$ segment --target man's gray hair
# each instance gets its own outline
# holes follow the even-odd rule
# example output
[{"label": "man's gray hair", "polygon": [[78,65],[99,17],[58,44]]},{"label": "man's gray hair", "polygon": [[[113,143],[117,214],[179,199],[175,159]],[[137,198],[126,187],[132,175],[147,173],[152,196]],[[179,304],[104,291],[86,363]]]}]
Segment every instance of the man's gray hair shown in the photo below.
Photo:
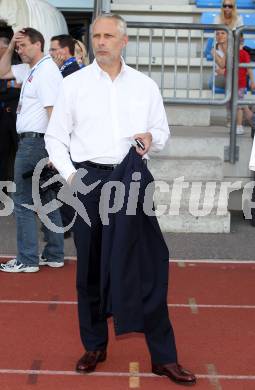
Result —
[{"label": "man's gray hair", "polygon": [[102,19],[111,19],[115,21],[116,21],[117,25],[119,30],[122,35],[127,35],[127,26],[126,22],[121,16],[117,14],[108,13],[104,13],[96,17],[90,27],[90,33],[92,33],[94,26],[96,23],[98,21]]}]

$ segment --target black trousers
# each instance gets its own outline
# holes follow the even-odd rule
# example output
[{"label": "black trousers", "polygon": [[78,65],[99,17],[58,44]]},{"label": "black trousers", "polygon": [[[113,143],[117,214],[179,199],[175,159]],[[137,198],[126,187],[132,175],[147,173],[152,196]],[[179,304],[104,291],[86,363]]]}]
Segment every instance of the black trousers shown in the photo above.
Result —
[{"label": "black trousers", "polygon": [[[101,179],[101,183],[95,189],[86,195],[78,194],[78,197],[84,205],[91,221],[90,227],[78,214],[73,228],[75,244],[77,251],[77,285],[79,322],[81,339],[85,349],[90,351],[106,349],[108,341],[108,330],[107,319],[100,314],[100,268],[102,225],[99,213],[99,204],[101,193],[101,188],[108,179],[111,172],[88,166],[79,164],[76,164],[76,168],[82,167],[87,169],[88,173],[83,180],[84,184],[89,185]],[[146,327],[145,336],[150,353],[153,363],[164,364],[178,361],[173,330],[168,315],[167,305],[165,305],[165,312],[162,318],[158,318],[153,327]]]},{"label": "black trousers", "polygon": [[16,130],[16,116],[11,112],[7,112],[3,109],[0,109],[0,181],[13,180],[13,175],[15,156],[17,149],[18,144]]}]

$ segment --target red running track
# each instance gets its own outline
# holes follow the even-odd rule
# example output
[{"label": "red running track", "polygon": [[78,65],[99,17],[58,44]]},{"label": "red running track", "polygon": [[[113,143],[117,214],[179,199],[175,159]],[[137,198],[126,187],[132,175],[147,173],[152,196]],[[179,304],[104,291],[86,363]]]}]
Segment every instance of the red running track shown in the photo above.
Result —
[{"label": "red running track", "polygon": [[[181,388],[165,378],[155,376],[150,373],[150,360],[143,336],[134,334],[115,338],[110,320],[110,339],[107,361],[98,365],[98,371],[89,375],[77,375],[74,370],[75,363],[83,352],[78,333],[77,311],[75,285],[75,261],[68,261],[63,269],[52,269],[45,267],[35,274],[14,274],[0,273],[0,308],[1,312],[0,331],[0,390],[21,390],[26,389],[53,390],[124,390],[132,388],[139,388],[143,390],[160,390]],[[255,296],[254,292],[255,264],[221,264],[191,263],[171,264],[171,276],[168,300],[171,319],[175,330],[180,363],[198,374],[198,383],[194,388],[204,390],[255,390],[254,352],[255,338]],[[139,375],[130,372],[130,362],[134,362],[139,369]]]}]

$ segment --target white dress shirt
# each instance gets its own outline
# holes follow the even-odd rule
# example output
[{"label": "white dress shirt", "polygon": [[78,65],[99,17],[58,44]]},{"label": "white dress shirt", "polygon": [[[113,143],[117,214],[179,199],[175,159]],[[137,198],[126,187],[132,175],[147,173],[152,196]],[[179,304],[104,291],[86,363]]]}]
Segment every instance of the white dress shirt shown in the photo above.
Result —
[{"label": "white dress shirt", "polygon": [[51,161],[66,180],[75,170],[72,161],[79,162],[88,160],[104,164],[113,164],[120,163],[128,152],[133,140],[133,136],[138,133],[152,132],[152,150],[157,151],[163,148],[169,136],[169,129],[161,95],[155,82],[150,78],[126,65],[123,60],[121,71],[113,82],[109,75],[100,68],[95,59],[92,64],[65,78],[60,91],[45,135],[46,147]]},{"label": "white dress shirt", "polygon": [[254,137],[253,144],[250,158],[249,167],[250,170],[255,171],[255,139]]},{"label": "white dress shirt", "polygon": [[57,66],[50,56],[45,56],[36,64],[31,68],[26,64],[13,65],[11,68],[17,82],[22,84],[19,103],[20,108],[17,112],[17,133],[28,132],[32,132],[45,133],[49,120],[47,112],[45,108],[54,105],[60,85],[62,82],[62,77]]}]

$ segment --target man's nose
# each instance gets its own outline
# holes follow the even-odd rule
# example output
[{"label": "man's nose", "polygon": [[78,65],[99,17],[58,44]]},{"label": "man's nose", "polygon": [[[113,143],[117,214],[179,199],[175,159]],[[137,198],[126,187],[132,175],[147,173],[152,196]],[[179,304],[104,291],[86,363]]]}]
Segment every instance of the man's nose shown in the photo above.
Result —
[{"label": "man's nose", "polygon": [[98,42],[99,46],[104,46],[105,44],[105,38],[104,37],[100,37]]}]

